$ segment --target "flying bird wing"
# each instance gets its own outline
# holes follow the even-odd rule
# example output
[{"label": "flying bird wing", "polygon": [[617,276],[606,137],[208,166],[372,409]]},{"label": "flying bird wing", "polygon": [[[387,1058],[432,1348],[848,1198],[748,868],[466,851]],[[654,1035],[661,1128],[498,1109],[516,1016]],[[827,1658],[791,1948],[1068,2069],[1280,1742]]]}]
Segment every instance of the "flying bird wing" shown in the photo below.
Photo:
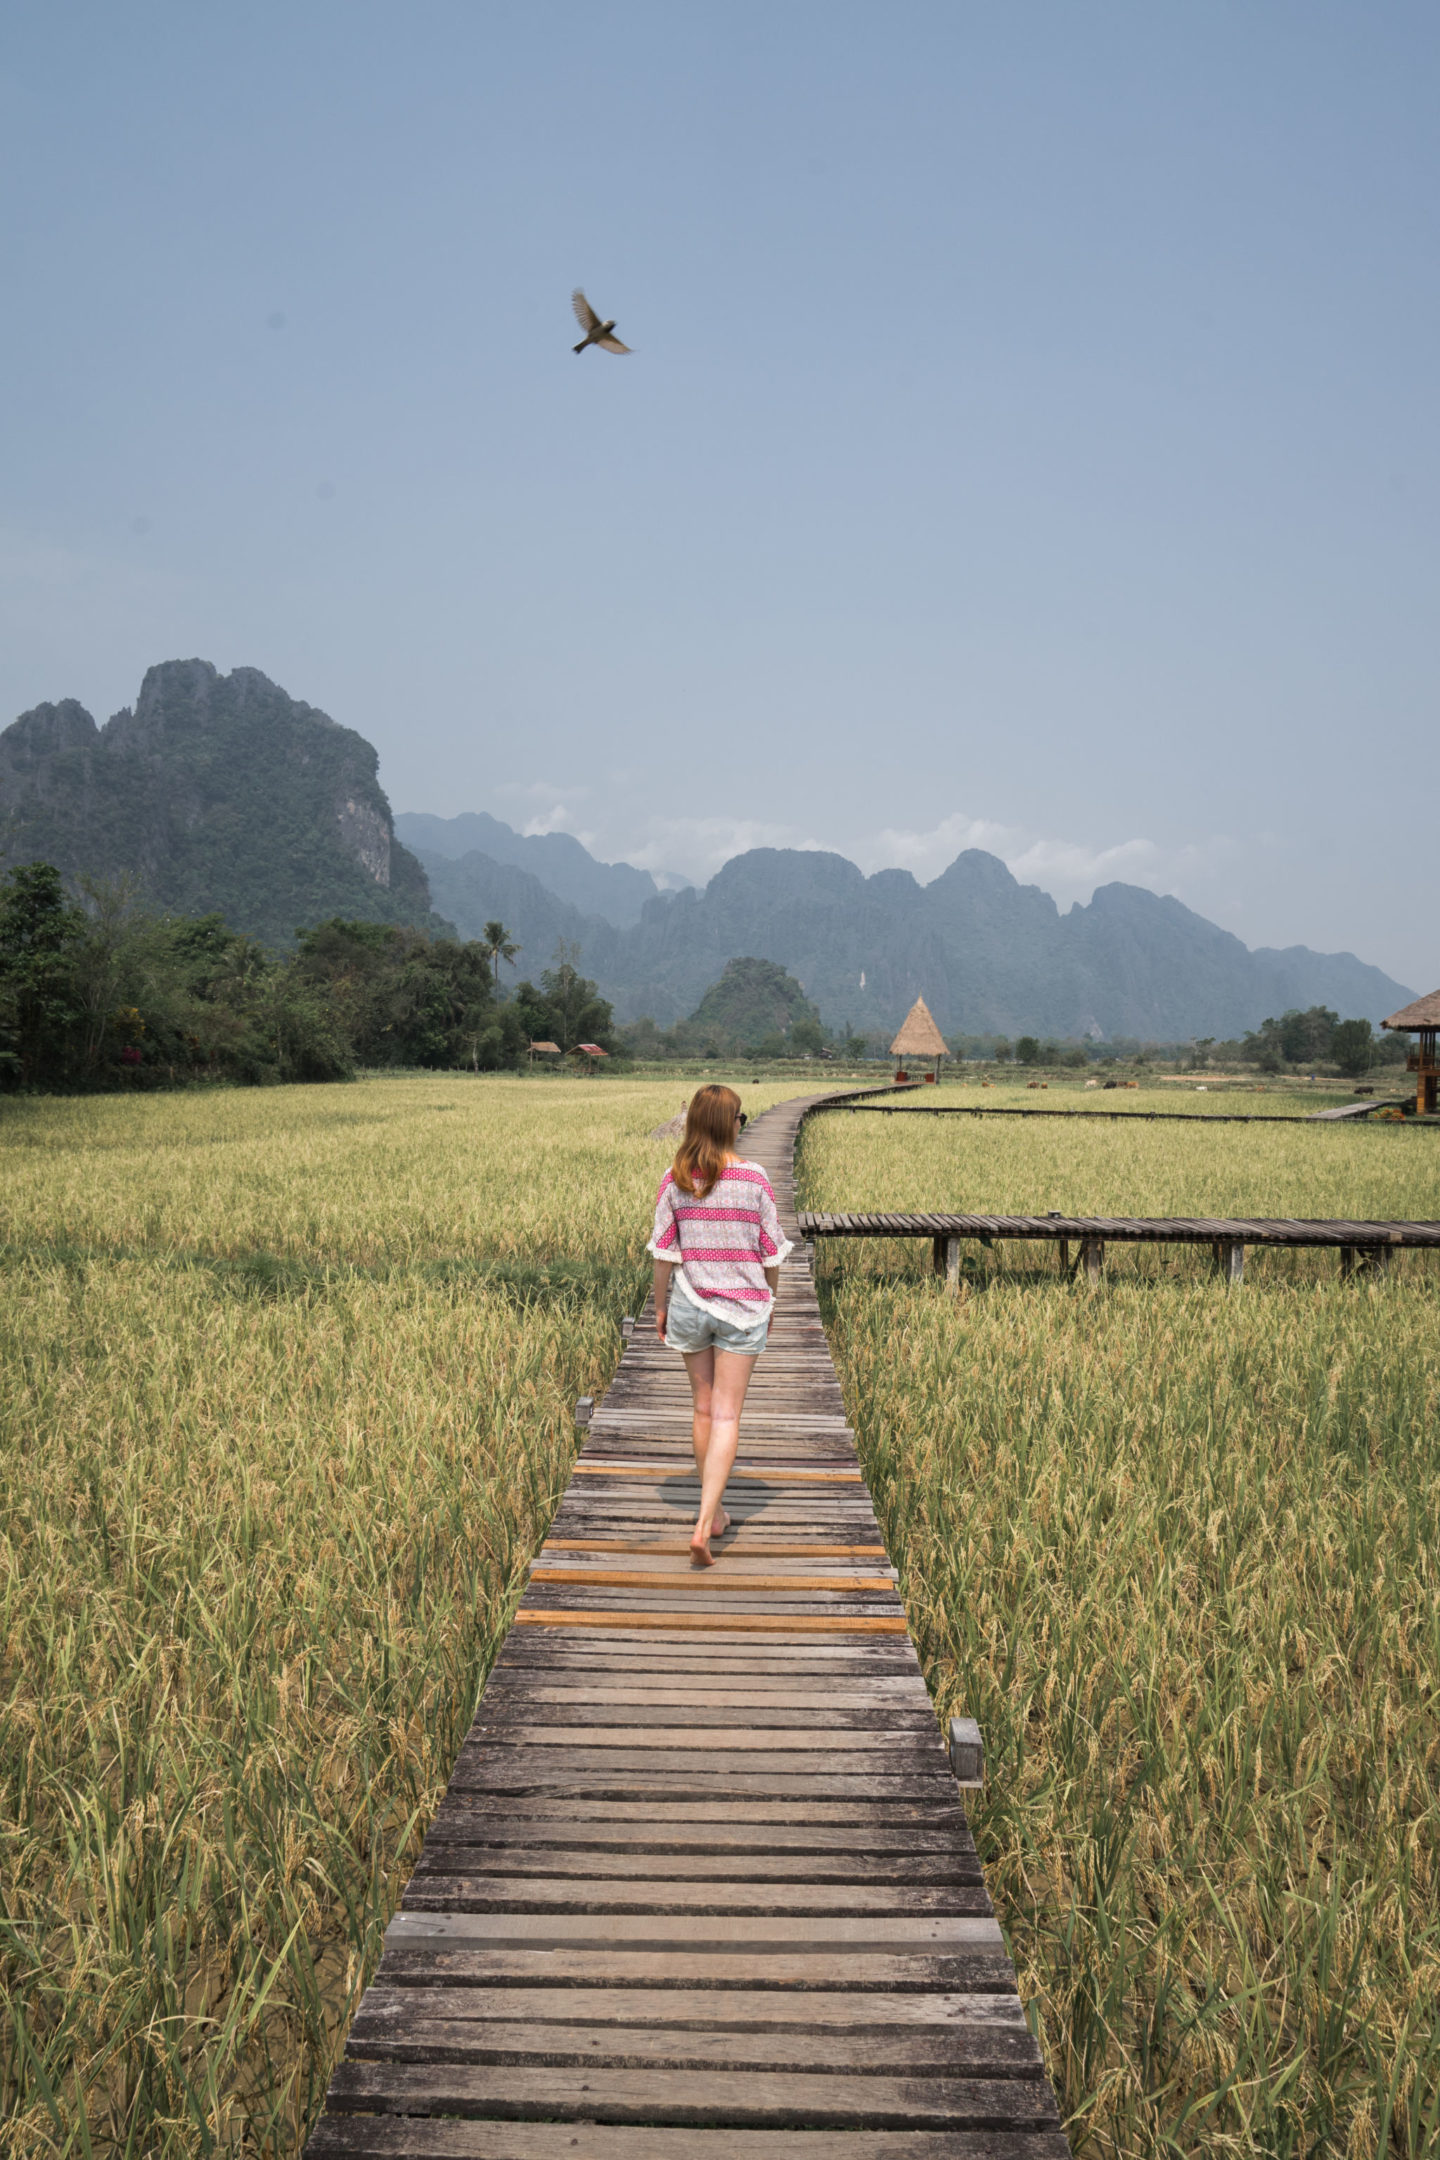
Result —
[{"label": "flying bird wing", "polygon": [[611,335],[603,335],[595,341],[601,349],[620,354],[628,354],[633,350],[617,338]]},{"label": "flying bird wing", "polygon": [[577,321],[582,329],[588,335],[600,327],[600,319],[591,307],[583,291],[577,288],[572,295],[572,304]]}]

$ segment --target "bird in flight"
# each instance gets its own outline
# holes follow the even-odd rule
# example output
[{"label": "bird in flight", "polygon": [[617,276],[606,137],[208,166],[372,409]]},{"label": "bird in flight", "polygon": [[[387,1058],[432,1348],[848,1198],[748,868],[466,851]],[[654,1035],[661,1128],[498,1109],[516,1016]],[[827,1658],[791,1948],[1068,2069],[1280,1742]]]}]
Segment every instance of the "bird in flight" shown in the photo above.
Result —
[{"label": "bird in flight", "polygon": [[578,354],[592,344],[612,353],[627,354],[632,350],[613,335],[615,324],[613,320],[602,321],[590,305],[583,291],[577,288],[573,293],[572,302],[576,318],[585,335],[573,350]]}]

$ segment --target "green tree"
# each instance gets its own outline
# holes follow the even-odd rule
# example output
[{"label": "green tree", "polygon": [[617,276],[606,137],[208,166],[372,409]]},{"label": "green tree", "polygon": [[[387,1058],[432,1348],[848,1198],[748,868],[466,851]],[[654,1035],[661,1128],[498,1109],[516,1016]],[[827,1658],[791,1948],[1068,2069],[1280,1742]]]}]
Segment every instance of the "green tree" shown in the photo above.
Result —
[{"label": "green tree", "polygon": [[1335,1025],[1331,1036],[1330,1055],[1342,1074],[1351,1077],[1359,1077],[1369,1070],[1375,1061],[1375,1043],[1371,1023],[1368,1019],[1350,1019]]},{"label": "green tree", "polygon": [[553,966],[542,973],[539,988],[527,981],[517,984],[513,1002],[531,1040],[553,1040],[567,1054],[583,1041],[592,1041],[608,1051],[614,1048],[612,1006],[599,995],[596,983],[579,973],[580,947],[562,939],[557,945]]},{"label": "green tree", "polygon": [[826,1042],[826,1032],[818,1019],[806,1016],[795,1021],[790,1031],[790,1043],[793,1050],[803,1055],[817,1056],[824,1049]]},{"label": "green tree", "polygon": [[505,925],[496,919],[484,923],[480,945],[481,949],[493,965],[495,990],[498,998],[499,988],[499,970],[502,960],[507,964],[513,965],[516,956],[522,947],[511,939]]},{"label": "green tree", "polygon": [[304,980],[321,987],[353,1056],[366,1065],[488,1069],[515,1059],[523,1040],[520,1021],[496,1006],[489,955],[479,941],[466,943],[390,925],[334,919],[300,935],[296,965]]},{"label": "green tree", "polygon": [[1040,1060],[1040,1045],[1037,1039],[1029,1035],[1024,1035],[1016,1042],[1014,1054],[1016,1061],[1022,1065],[1032,1066]]},{"label": "green tree", "polygon": [[1287,1062],[1280,1022],[1273,1018],[1266,1018],[1258,1031],[1248,1031],[1243,1039],[1242,1050],[1246,1061],[1269,1073],[1279,1073]]},{"label": "green tree", "polygon": [[1293,1064],[1312,1065],[1330,1057],[1333,1034],[1338,1022],[1338,1014],[1322,1006],[1314,1006],[1303,1011],[1287,1010],[1280,1022],[1281,1045],[1286,1059]]},{"label": "green tree", "polygon": [[37,862],[13,869],[0,885],[0,1076],[15,1086],[61,1085],[71,1076],[85,1020],[74,961],[85,927],[84,913],[66,899],[59,871],[51,863]]}]

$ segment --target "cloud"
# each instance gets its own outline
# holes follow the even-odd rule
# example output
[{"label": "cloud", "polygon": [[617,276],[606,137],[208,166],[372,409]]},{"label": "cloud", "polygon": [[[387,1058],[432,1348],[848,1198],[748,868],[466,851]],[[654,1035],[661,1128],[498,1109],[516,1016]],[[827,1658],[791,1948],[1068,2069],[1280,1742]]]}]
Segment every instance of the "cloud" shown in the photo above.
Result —
[{"label": "cloud", "polygon": [[1005,857],[1007,848],[1022,842],[1020,830],[956,811],[928,831],[888,828],[852,846],[853,857],[868,875],[887,868],[909,869],[924,883],[939,875],[963,850],[977,848]]},{"label": "cloud", "polygon": [[1029,829],[955,812],[927,830],[886,829],[853,845],[850,852],[868,874],[885,867],[907,868],[924,882],[936,877],[965,849],[978,848],[999,856],[1019,881],[1041,885],[1063,909],[1076,901],[1087,903],[1098,886],[1118,880],[1179,897],[1209,883],[1233,854],[1238,843],[1223,834],[1168,850],[1145,836],[1104,843],[1043,836]]},{"label": "cloud", "polygon": [[598,835],[592,830],[582,825],[576,816],[562,803],[555,803],[549,810],[534,815],[519,829],[525,837],[543,836],[552,833],[564,833],[574,837],[591,853],[596,853],[600,845]]},{"label": "cloud", "polygon": [[1063,908],[1090,900],[1097,886],[1118,880],[1173,895],[1206,911],[1223,897],[1222,873],[1232,864],[1240,842],[1223,834],[1169,848],[1145,836],[1097,841],[1045,835],[1029,828],[955,810],[929,828],[888,828],[847,840],[818,837],[811,829],[782,822],[721,816],[656,818],[628,831],[593,802],[585,819],[575,805],[592,791],[541,782],[510,785],[498,792],[535,806],[519,828],[527,834],[567,831],[604,859],[629,862],[671,883],[677,875],[703,886],[728,860],[755,847],[837,852],[856,862],[868,876],[889,868],[906,868],[923,883],[933,881],[966,849],[981,849],[998,856],[1021,882],[1039,885]]},{"label": "cloud", "polygon": [[730,858],[754,848],[789,848],[809,851],[824,850],[829,844],[806,834],[803,828],[770,822],[720,817],[663,819],[650,822],[644,838],[625,847],[624,858],[639,867],[653,871],[677,871],[703,886]]}]

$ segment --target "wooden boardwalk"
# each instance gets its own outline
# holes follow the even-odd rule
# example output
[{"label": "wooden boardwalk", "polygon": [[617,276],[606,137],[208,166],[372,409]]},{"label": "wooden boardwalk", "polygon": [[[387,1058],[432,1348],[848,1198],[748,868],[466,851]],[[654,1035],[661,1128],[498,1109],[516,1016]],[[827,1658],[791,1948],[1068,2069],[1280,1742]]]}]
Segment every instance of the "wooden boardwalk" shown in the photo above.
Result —
[{"label": "wooden boardwalk", "polygon": [[[1108,1120],[1114,1122],[1181,1122],[1210,1125],[1241,1123],[1298,1125],[1309,1122],[1330,1122],[1363,1119],[1378,1110],[1405,1105],[1409,1097],[1379,1099],[1307,1113],[1281,1114],[1204,1111],[1146,1110],[1097,1106],[1071,1110],[1056,1107],[961,1105],[918,1103],[901,1105],[841,1101],[815,1106],[836,1113],[911,1116],[1034,1119]],[[1428,1122],[1411,1118],[1408,1123]]]},{"label": "wooden boardwalk", "polygon": [[[735,1520],[712,1571],[691,1571],[685,1554],[698,1501],[684,1368],[657,1344],[648,1305],[586,1442],[360,2010],[307,2153],[393,2160],[953,2160],[1064,2160],[1067,2151],[871,1509],[802,1247],[785,1269],[771,1343],[753,1378],[727,1504]],[[795,1236],[792,1148],[807,1105],[793,1102],[754,1122],[745,1150],[769,1172],[789,1235]]]},{"label": "wooden boardwalk", "polygon": [[1440,1250],[1440,1222],[1324,1219],[1222,1219],[1066,1217],[1057,1212],[1047,1215],[1013,1216],[949,1213],[800,1213],[799,1232],[808,1242],[820,1238],[916,1238],[933,1240],[935,1272],[958,1276],[960,1241],[1037,1241],[1058,1244],[1062,1268],[1069,1268],[1069,1244],[1078,1243],[1077,1268],[1083,1266],[1091,1279],[1100,1278],[1107,1243],[1211,1246],[1215,1267],[1231,1281],[1241,1281],[1246,1247],[1336,1250],[1342,1275],[1349,1276],[1358,1267],[1383,1272],[1394,1250]]}]

